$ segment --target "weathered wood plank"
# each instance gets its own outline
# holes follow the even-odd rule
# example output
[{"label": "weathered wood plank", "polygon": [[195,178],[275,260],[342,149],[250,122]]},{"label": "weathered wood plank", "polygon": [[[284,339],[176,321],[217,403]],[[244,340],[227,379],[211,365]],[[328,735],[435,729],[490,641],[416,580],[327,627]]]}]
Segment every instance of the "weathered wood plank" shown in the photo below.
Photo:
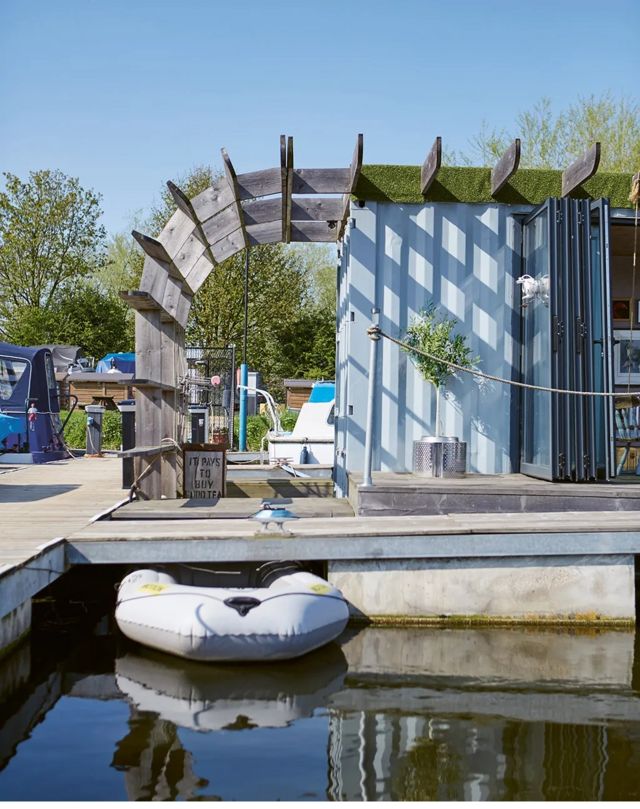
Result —
[{"label": "weathered wood plank", "polygon": [[194,231],[195,227],[194,222],[180,210],[176,210],[170,218],[159,235],[158,240],[163,246],[168,254],[171,256],[182,246]]},{"label": "weathered wood plank", "polygon": [[191,202],[198,219],[203,223],[210,218],[234,202],[235,198],[233,192],[225,178],[220,178],[204,191],[192,198]]},{"label": "weathered wood plank", "polygon": [[135,230],[131,230],[131,234],[147,256],[148,256],[159,262],[169,265],[172,263],[172,257],[167,251],[161,242],[151,237],[145,235]]},{"label": "weathered wood plank", "polygon": [[516,172],[519,165],[521,154],[521,141],[517,137],[511,144],[494,167],[491,174],[491,194],[494,196],[504,187],[509,180]]},{"label": "weathered wood plank", "polygon": [[280,135],[280,155],[281,177],[281,241],[285,242],[287,233],[286,215],[287,207],[287,198],[289,194],[289,188],[287,164],[287,159],[286,136],[283,134]]},{"label": "weathered wood plank", "polygon": [[[206,255],[211,263],[216,264],[209,246],[209,242],[204,232],[202,223],[198,217],[189,197],[176,185],[172,182],[168,181],[167,186],[175,202],[179,209],[164,229],[161,235],[160,240],[167,246],[166,241],[162,238],[163,234],[167,231],[178,213],[184,218],[192,223],[193,233],[204,246]],[[179,248],[186,242],[188,237],[185,237],[181,243],[176,245],[176,249],[171,250],[167,247],[167,250],[174,256]],[[185,276],[191,271],[181,268]]]},{"label": "weathered wood plank", "polygon": [[339,223],[338,229],[337,240],[342,239],[348,218],[350,209],[351,195],[355,191],[361,171],[363,156],[363,135],[361,132],[357,137],[356,144],[350,168],[350,187],[349,192],[343,196],[340,214],[337,218]]},{"label": "weathered wood plank", "polygon": [[292,194],[343,194],[350,191],[351,172],[350,168],[330,168],[328,169],[298,169],[294,170]]},{"label": "weathered wood plank", "polygon": [[291,219],[296,222],[312,220],[313,221],[336,221],[340,219],[343,209],[343,200],[339,198],[301,197],[297,197],[292,200],[291,213]]},{"label": "weathered wood plank", "polygon": [[[135,337],[136,359],[136,376],[142,379],[162,381],[162,326],[159,311],[138,311],[136,315],[136,333]],[[161,444],[162,432],[162,389],[156,385],[145,386],[140,385],[136,387],[136,446],[155,446]],[[141,477],[138,484],[145,497],[158,500],[161,495],[161,483],[160,464],[153,459],[149,460],[141,458],[135,460],[134,469],[136,478]]]},{"label": "weathered wood plank", "polygon": [[191,307],[193,296],[183,292],[178,302],[178,305],[176,310],[175,319],[182,329],[185,329],[187,324],[189,314]]},{"label": "weathered wood plank", "polygon": [[246,234],[239,228],[212,246],[212,251],[217,262],[221,262],[243,249],[246,245],[245,236]]},{"label": "weathered wood plank", "polygon": [[200,257],[187,276],[189,286],[193,292],[195,294],[206,279],[215,265],[209,260],[208,255],[205,254]]},{"label": "weathered wood plank", "polygon": [[235,206],[231,205],[208,220],[203,226],[203,231],[208,243],[210,246],[221,240],[230,233],[236,230],[240,227],[240,223]]},{"label": "weathered wood plank", "polygon": [[237,183],[240,199],[245,200],[263,196],[273,195],[281,193],[281,168],[271,168],[263,170],[241,174],[237,176]]},{"label": "weathered wood plank", "polygon": [[203,255],[193,267],[188,276],[189,285],[194,294],[195,294],[213,269],[214,264],[212,264],[207,255]]},{"label": "weathered wood plank", "polygon": [[430,186],[434,181],[441,166],[442,154],[442,140],[440,136],[437,136],[429,152],[426,157],[421,170],[421,194],[426,194]]},{"label": "weathered wood plank", "polygon": [[286,167],[287,176],[286,189],[286,195],[283,201],[283,241],[288,244],[291,240],[291,220],[292,198],[294,183],[294,162],[293,137],[289,136],[287,140]]},{"label": "weathered wood plank", "polygon": [[244,226],[243,210],[240,204],[241,199],[237,176],[235,170],[226,150],[222,147],[221,152],[223,160],[224,168],[228,184],[232,191],[234,199],[232,204],[236,211],[240,227],[240,231],[242,238],[244,247],[248,246],[248,241]]},{"label": "weathered wood plank", "polygon": [[183,282],[188,284],[187,278],[192,269],[200,258],[208,249],[208,245],[204,243],[194,232],[185,242],[175,254],[173,258],[173,264],[179,271]]},{"label": "weathered wood plank", "polygon": [[599,165],[601,153],[601,142],[597,142],[579,158],[570,165],[562,174],[562,197],[567,196],[579,186],[595,174]]},{"label": "weathered wood plank", "polygon": [[304,222],[292,222],[291,229],[291,241],[296,242],[336,242],[338,231],[337,223],[310,221]]},{"label": "weathered wood plank", "polygon": [[120,298],[124,300],[130,307],[139,311],[150,310],[161,310],[162,308],[161,304],[151,296],[148,292],[140,290],[128,290],[119,292]]},{"label": "weathered wood plank", "polygon": [[275,221],[282,222],[282,213],[283,205],[282,198],[278,198],[251,200],[243,202],[242,205],[244,213],[245,225],[247,228],[251,225],[257,225]]},{"label": "weathered wood plank", "polygon": [[170,444],[164,444],[153,447],[135,447],[130,449],[117,452],[118,457],[124,458],[143,457],[151,457],[160,454],[171,452],[177,452],[177,447]]},{"label": "weathered wood plank", "polygon": [[254,245],[272,243],[280,243],[282,240],[282,222],[280,220],[273,222],[267,222],[255,225],[247,226],[246,230],[249,238],[250,244]]}]

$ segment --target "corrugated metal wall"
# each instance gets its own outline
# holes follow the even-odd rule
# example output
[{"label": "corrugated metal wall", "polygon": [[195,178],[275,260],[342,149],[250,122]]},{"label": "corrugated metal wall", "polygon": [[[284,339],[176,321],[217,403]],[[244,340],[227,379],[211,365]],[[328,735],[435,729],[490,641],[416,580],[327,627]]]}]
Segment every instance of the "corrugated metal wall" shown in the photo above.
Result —
[{"label": "corrugated metal wall", "polygon": [[[479,357],[479,370],[511,379],[517,378],[519,359],[519,289],[514,282],[520,274],[520,227],[508,205],[437,203],[421,205],[368,203],[364,208],[352,207],[353,226],[348,230],[341,258],[339,281],[337,378],[338,384],[337,487],[346,493],[346,472],[362,472],[367,395],[369,340],[366,334],[373,306],[380,307],[380,324],[387,333],[402,338],[413,316],[432,299],[444,313],[459,320],[457,331],[468,336],[473,354]],[[486,473],[518,471],[518,391],[497,383],[480,383],[468,374],[457,379],[450,379],[442,413],[443,434],[456,435],[468,442],[468,471]],[[402,472],[411,470],[413,440],[433,433],[435,424],[435,396],[432,386],[424,382],[406,354],[388,341],[382,340],[377,378],[376,429],[374,469]]]}]

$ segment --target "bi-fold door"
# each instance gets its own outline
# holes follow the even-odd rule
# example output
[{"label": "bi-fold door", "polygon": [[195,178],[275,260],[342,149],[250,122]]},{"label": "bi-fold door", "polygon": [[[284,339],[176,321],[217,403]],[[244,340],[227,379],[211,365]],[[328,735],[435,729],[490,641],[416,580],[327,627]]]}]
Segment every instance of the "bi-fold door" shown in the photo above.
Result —
[{"label": "bi-fold door", "polygon": [[[609,216],[607,201],[550,199],[527,217],[523,224],[523,273],[537,281],[537,295],[523,310],[522,349],[522,381],[535,386],[564,390],[605,392],[612,390],[608,238]],[[613,407],[611,398],[573,395],[525,388],[522,394],[522,472],[542,479],[583,481],[608,479],[614,473],[613,450]]]}]

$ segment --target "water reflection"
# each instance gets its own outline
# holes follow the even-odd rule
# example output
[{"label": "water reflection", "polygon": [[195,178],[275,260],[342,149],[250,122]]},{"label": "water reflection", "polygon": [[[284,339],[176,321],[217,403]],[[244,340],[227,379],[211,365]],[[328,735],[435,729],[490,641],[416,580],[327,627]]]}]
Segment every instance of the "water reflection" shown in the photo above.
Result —
[{"label": "water reflection", "polygon": [[[340,642],[293,662],[256,666],[217,666],[182,661],[128,644],[117,649],[113,638],[82,645],[63,661],[34,665],[27,644],[0,665],[0,796],[22,795],[24,775],[38,752],[39,780],[29,785],[31,799],[56,799],[66,786],[95,799],[164,800],[184,799],[485,800],[607,800],[640,798],[640,657],[634,633],[612,631],[570,632],[511,629],[468,630],[369,628],[343,636]],[[40,753],[58,742],[62,731],[70,735],[68,773]],[[85,730],[97,715],[111,717],[110,731],[88,735]],[[96,758],[104,762],[102,774],[94,768]]]},{"label": "water reflection", "polygon": [[350,668],[345,688],[331,701],[331,775],[329,793],[332,799],[459,800],[613,799],[640,795],[640,698],[633,688],[634,634],[625,632],[595,632],[573,633],[512,629],[463,630],[370,628],[342,646]]}]

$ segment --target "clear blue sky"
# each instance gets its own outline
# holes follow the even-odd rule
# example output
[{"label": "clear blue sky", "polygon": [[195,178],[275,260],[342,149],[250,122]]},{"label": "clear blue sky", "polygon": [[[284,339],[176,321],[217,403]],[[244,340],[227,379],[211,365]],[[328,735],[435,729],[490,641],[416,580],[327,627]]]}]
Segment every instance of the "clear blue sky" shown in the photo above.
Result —
[{"label": "clear blue sky", "polygon": [[609,5],[593,0],[301,0],[0,0],[0,169],[21,175],[38,168],[59,168],[103,195],[104,223],[110,232],[128,229],[133,212],[150,207],[165,179],[174,179],[196,164],[220,165],[220,146],[226,146],[239,173],[277,165],[279,133],[294,135],[296,166],[348,166],[357,132],[364,132],[365,163],[421,163],[436,134],[442,135],[445,147],[464,150],[484,119],[492,125],[510,127],[517,112],[548,95],[557,110],[584,95],[607,91],[638,98],[640,0],[621,0]]}]

